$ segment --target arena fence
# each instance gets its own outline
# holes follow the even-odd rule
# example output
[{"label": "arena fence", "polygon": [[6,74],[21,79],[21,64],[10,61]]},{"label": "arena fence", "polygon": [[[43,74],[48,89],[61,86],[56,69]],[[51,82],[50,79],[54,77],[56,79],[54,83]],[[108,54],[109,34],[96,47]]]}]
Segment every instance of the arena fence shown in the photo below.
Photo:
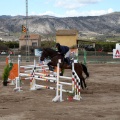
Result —
[{"label": "arena fence", "polygon": [[[105,52],[91,51],[86,51],[86,62],[89,63],[120,63],[120,59],[113,59],[113,55],[112,52],[108,53],[110,52]],[[84,51],[80,51],[80,49],[78,55],[79,57],[78,58],[79,62],[84,62]]]},{"label": "arena fence", "polygon": [[[111,53],[105,52],[91,51],[86,51],[86,63],[120,63],[120,59],[113,59],[113,55],[111,51]],[[78,56],[78,61],[84,63],[84,51],[80,50],[79,49]],[[18,56],[19,55],[11,55],[11,60],[12,58],[13,62],[17,62]],[[0,61],[3,61],[3,63],[8,55],[0,55]],[[32,62],[35,56],[34,55],[30,55],[29,57],[29,61]],[[25,62],[26,60],[26,56],[23,56],[22,54],[21,61]],[[39,62],[39,59],[38,60]]]}]

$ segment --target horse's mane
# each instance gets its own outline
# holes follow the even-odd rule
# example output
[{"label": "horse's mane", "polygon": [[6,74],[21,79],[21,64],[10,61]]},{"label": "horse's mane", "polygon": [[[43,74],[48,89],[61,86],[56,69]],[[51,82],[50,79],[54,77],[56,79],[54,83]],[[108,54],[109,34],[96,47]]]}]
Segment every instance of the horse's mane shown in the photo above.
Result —
[{"label": "horse's mane", "polygon": [[57,55],[57,51],[53,50],[55,49],[48,48],[44,48],[44,50],[50,54],[52,54]]},{"label": "horse's mane", "polygon": [[53,49],[49,48],[44,48],[44,50],[52,52],[56,52],[56,53],[58,52]]}]

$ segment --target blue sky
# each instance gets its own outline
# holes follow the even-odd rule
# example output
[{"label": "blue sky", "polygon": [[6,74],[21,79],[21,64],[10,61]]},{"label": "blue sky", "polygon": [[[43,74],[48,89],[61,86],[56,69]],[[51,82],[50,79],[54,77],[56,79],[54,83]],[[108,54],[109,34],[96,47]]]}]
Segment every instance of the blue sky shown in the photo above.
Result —
[{"label": "blue sky", "polygon": [[[96,16],[105,14],[113,12],[120,12],[120,0],[28,0],[28,15],[49,15],[59,17],[66,17],[83,16]],[[0,3],[0,15],[10,15],[14,16],[19,15],[26,15],[26,0],[1,0]]]}]

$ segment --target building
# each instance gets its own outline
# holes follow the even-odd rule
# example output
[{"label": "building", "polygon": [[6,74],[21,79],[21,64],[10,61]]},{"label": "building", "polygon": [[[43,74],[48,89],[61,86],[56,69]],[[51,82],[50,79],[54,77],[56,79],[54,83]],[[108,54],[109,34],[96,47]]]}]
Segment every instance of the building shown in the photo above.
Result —
[{"label": "building", "polygon": [[95,40],[91,40],[79,39],[78,37],[77,42],[77,47],[80,48],[85,48],[85,46],[93,46],[91,47],[95,48],[96,41]]},{"label": "building", "polygon": [[62,45],[66,45],[70,47],[75,46],[77,45],[78,33],[78,31],[76,30],[70,29],[72,30],[58,30],[56,33],[56,43],[60,43]]},{"label": "building", "polygon": [[28,37],[24,34],[25,35],[21,35],[19,39],[19,47],[21,50],[21,47],[26,45],[36,47],[40,47],[41,45],[41,36],[37,34],[32,34],[28,35]]}]

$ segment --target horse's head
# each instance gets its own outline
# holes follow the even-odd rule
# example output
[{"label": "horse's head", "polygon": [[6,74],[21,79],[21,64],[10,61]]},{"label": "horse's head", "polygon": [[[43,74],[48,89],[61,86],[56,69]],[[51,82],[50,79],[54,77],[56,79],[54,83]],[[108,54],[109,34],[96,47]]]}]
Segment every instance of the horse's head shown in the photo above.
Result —
[{"label": "horse's head", "polygon": [[43,49],[40,59],[40,61],[44,61],[44,59],[48,57],[48,51],[47,53],[46,49]]},{"label": "horse's head", "polygon": [[50,48],[47,48],[43,49],[43,50],[40,60],[43,61],[44,61],[44,59],[49,57],[52,58],[57,55],[57,51],[54,50]]}]

